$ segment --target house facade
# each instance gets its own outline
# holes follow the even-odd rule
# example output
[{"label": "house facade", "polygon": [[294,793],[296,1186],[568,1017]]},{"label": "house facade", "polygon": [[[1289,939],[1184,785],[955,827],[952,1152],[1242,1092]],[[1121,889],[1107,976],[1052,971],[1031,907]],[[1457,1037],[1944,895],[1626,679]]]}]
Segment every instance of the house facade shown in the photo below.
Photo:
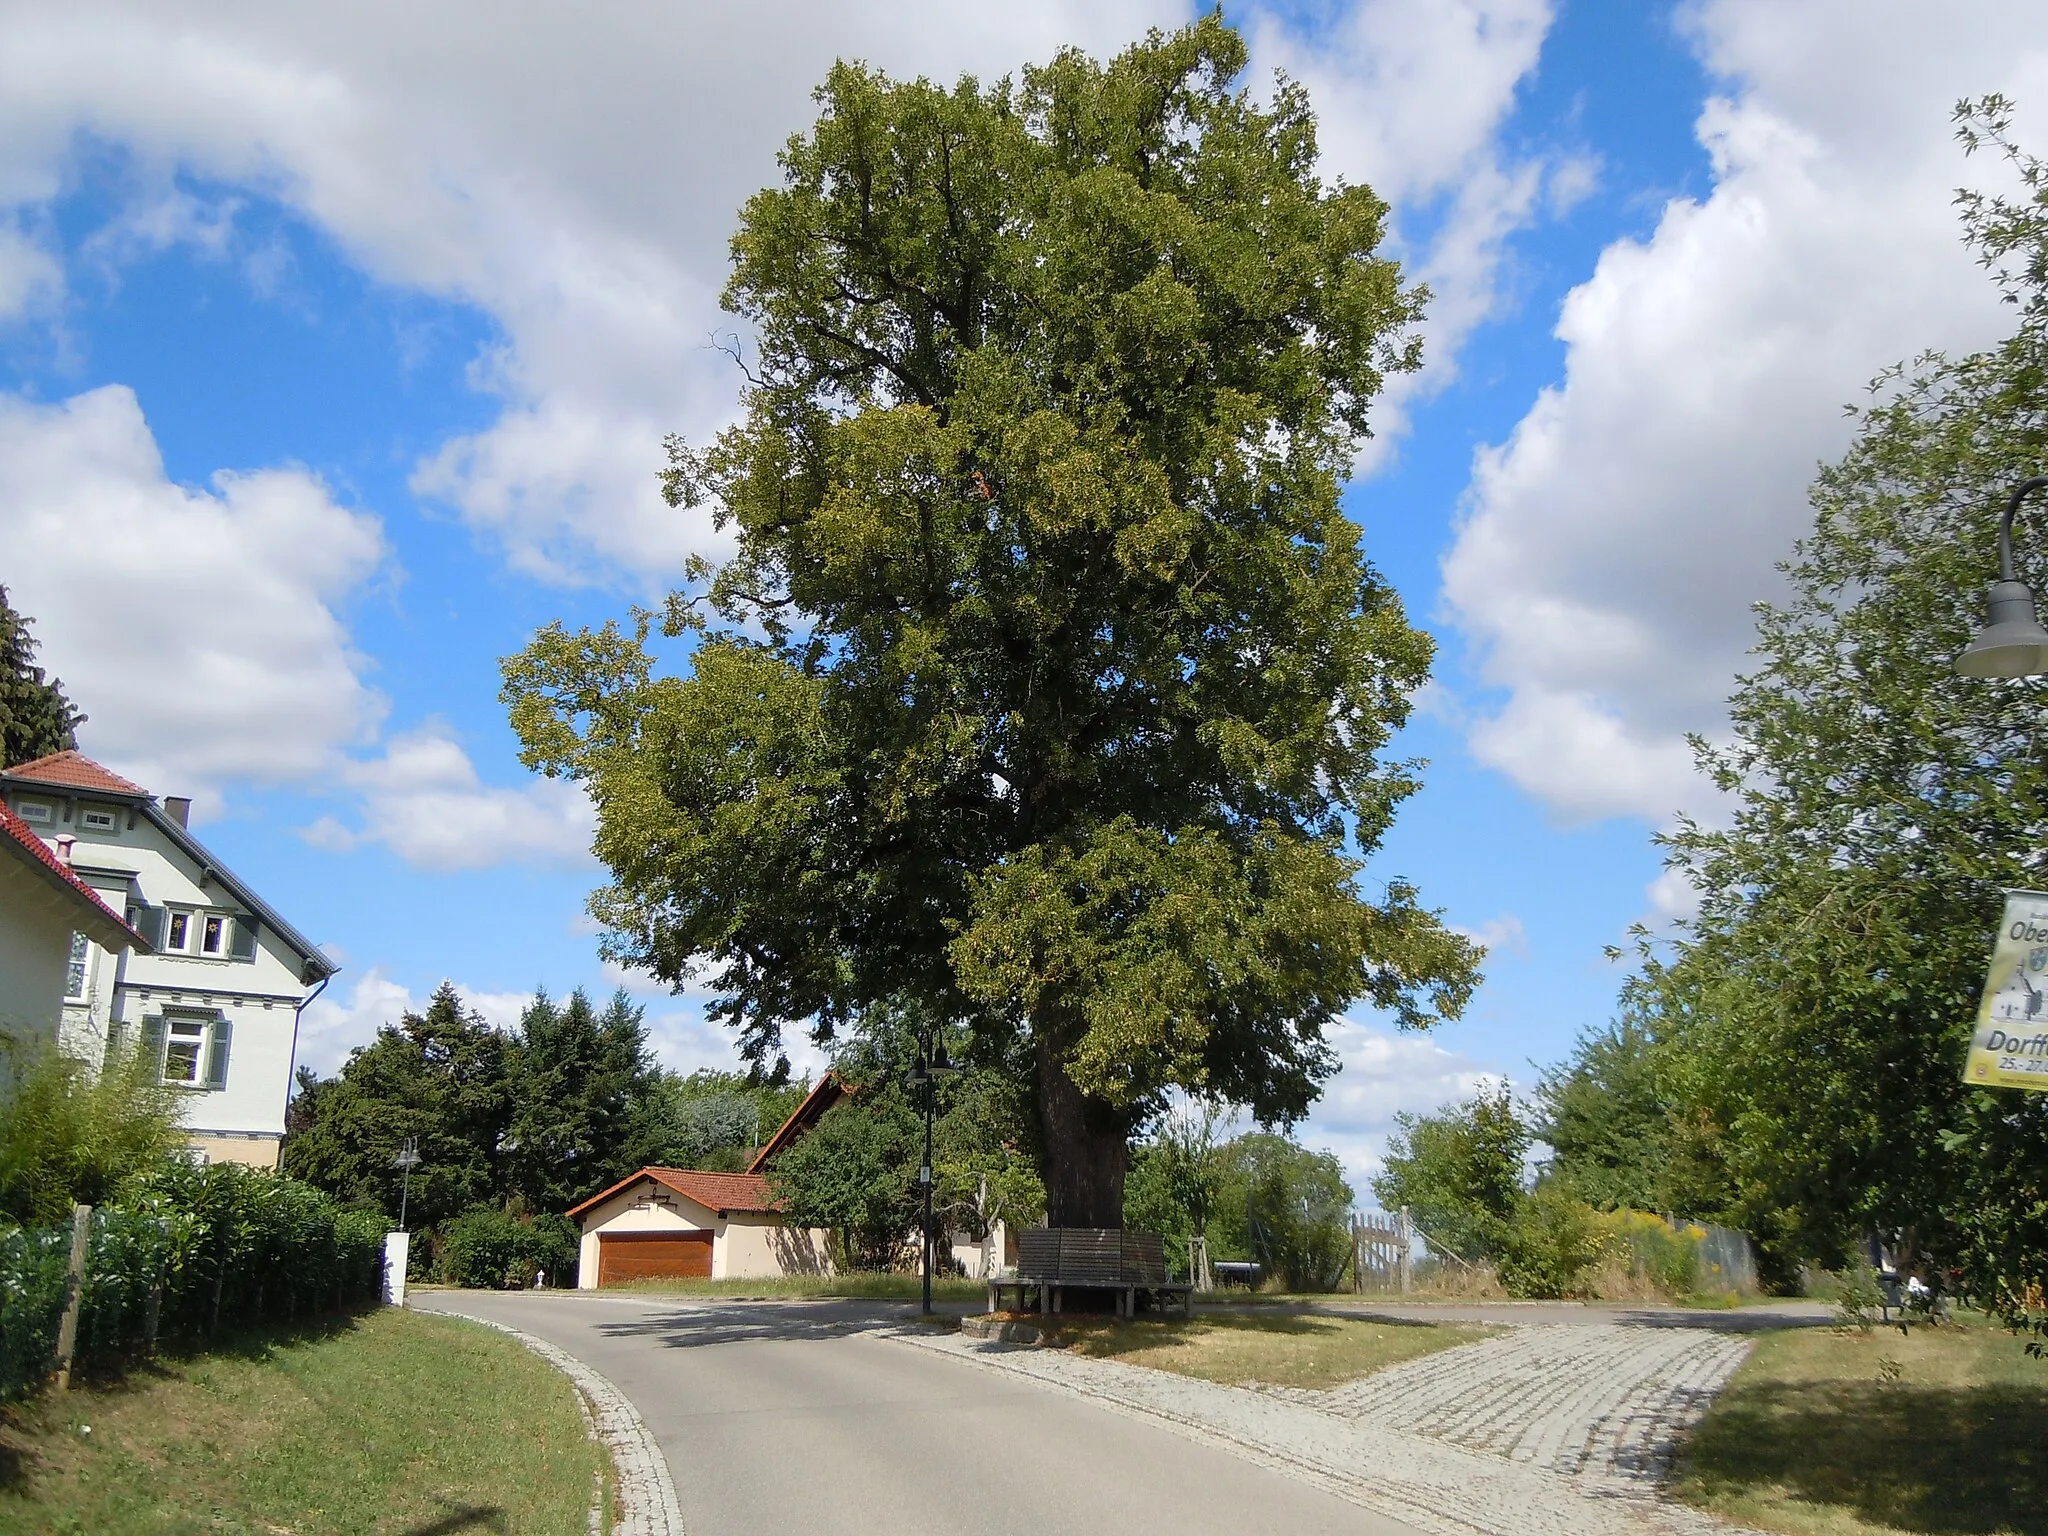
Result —
[{"label": "house facade", "polygon": [[208,1159],[275,1168],[281,1146],[300,1012],[338,968],[195,839],[186,825],[190,802],[154,795],[75,752],[65,752],[0,771],[0,801],[51,848],[64,850],[70,870],[141,937],[142,946],[117,951],[86,933],[72,942],[58,1034],[61,1049],[94,1062],[119,1045],[138,1045],[154,1059],[165,1083],[185,1093],[184,1120],[193,1152]]},{"label": "house facade", "polygon": [[647,1167],[565,1213],[582,1225],[578,1288],[593,1289],[639,1280],[762,1278],[829,1272],[829,1233],[786,1225],[764,1176]]},{"label": "house facade", "polygon": [[55,1041],[68,997],[77,983],[76,972],[90,946],[115,955],[143,947],[143,940],[67,864],[61,854],[0,803],[0,1033],[16,1039]]}]

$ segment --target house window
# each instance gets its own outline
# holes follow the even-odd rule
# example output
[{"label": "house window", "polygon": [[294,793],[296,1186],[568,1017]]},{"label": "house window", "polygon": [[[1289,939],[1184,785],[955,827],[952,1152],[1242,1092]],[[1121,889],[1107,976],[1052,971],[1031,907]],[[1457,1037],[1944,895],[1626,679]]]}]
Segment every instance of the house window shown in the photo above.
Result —
[{"label": "house window", "polygon": [[83,808],[79,816],[79,824],[82,831],[111,833],[115,831],[117,826],[117,817],[114,811],[102,808]]},{"label": "house window", "polygon": [[50,824],[54,818],[53,808],[46,802],[24,800],[17,803],[16,813],[22,821],[37,824]]},{"label": "house window", "polygon": [[204,1019],[168,1018],[163,1080],[166,1084],[190,1086],[198,1086],[201,1082],[202,1061],[205,1053],[207,1027]]},{"label": "house window", "polygon": [[224,951],[226,942],[227,920],[224,915],[208,913],[199,916],[200,953],[211,956],[220,956]]},{"label": "house window", "polygon": [[164,949],[181,952],[188,949],[193,915],[186,912],[173,911],[168,914]]},{"label": "house window", "polygon": [[71,936],[68,960],[65,997],[67,1001],[83,1000],[86,996],[89,971],[89,952],[88,941],[82,933],[74,932]]}]

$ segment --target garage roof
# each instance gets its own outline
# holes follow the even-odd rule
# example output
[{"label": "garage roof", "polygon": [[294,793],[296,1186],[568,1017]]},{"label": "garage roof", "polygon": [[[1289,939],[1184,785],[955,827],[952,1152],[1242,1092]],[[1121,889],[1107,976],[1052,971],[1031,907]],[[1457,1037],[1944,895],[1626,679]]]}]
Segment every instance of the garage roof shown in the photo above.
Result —
[{"label": "garage roof", "polygon": [[573,1219],[643,1179],[651,1179],[721,1215],[732,1213],[780,1212],[781,1206],[765,1177],[758,1175],[647,1167],[570,1209],[565,1215]]}]

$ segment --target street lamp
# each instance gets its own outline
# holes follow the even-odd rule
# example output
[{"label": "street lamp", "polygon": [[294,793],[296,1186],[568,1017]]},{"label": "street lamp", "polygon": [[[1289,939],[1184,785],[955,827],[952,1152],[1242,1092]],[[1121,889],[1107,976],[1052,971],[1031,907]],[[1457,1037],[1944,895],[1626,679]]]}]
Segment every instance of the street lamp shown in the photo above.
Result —
[{"label": "street lamp", "polygon": [[2018,678],[2048,674],[2048,633],[2038,621],[2033,592],[2016,577],[2012,548],[2012,526],[2021,502],[2031,492],[2048,488],[2048,476],[2033,476],[2017,485],[2003,511],[1999,533],[2000,579],[1989,588],[1989,622],[1954,662],[1955,671],[1965,676]]},{"label": "street lamp", "polygon": [[935,1031],[922,1042],[918,1063],[908,1075],[909,1081],[924,1088],[924,1150],[920,1176],[923,1209],[922,1232],[922,1313],[928,1317],[932,1312],[932,1273],[934,1250],[933,1217],[933,1178],[932,1155],[935,1091],[937,1080],[955,1075],[959,1071],[948,1059],[943,1039]]},{"label": "street lamp", "polygon": [[408,1137],[404,1139],[398,1153],[394,1156],[393,1165],[403,1170],[402,1179],[401,1212],[399,1230],[406,1231],[406,1218],[409,1199],[409,1182],[411,1170],[423,1160],[417,1149],[417,1138]]}]

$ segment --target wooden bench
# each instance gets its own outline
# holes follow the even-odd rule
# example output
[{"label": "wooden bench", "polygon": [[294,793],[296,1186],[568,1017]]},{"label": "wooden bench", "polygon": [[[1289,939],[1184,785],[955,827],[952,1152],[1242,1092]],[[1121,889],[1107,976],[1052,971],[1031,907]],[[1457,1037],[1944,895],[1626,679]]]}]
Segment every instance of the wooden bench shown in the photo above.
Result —
[{"label": "wooden bench", "polygon": [[1192,1285],[1168,1279],[1162,1239],[1156,1234],[1113,1229],[1037,1228],[1018,1233],[1019,1259],[1014,1275],[989,1280],[989,1311],[1001,1311],[1005,1291],[1015,1291],[1016,1310],[1041,1313],[1061,1313],[1065,1291],[1071,1289],[1114,1292],[1118,1317],[1134,1317],[1145,1300],[1162,1307],[1170,1300],[1178,1300],[1184,1316],[1191,1316]]}]

